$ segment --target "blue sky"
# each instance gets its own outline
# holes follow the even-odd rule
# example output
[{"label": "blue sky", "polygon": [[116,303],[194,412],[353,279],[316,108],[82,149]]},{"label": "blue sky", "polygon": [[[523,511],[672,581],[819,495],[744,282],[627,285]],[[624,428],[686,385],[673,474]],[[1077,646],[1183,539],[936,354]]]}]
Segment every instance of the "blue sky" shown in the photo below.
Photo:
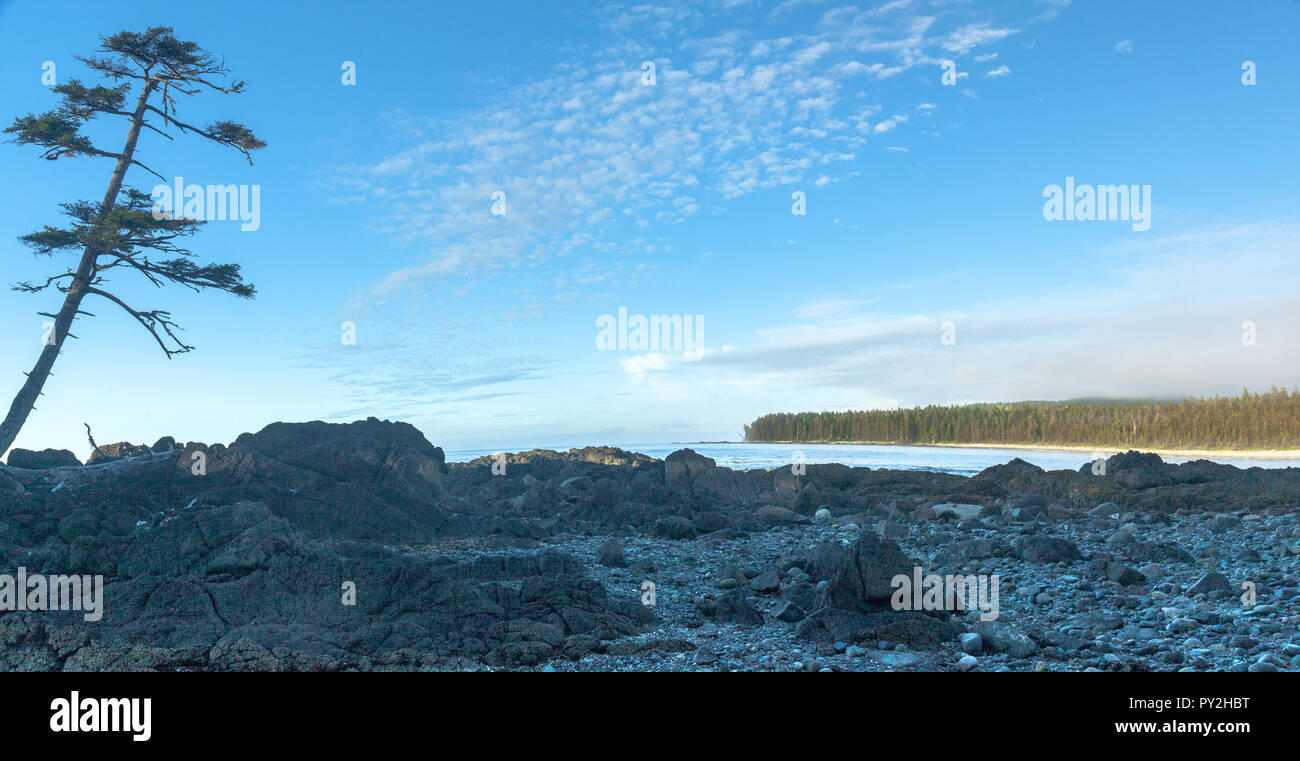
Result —
[{"label": "blue sky", "polygon": [[[1300,382],[1297,204],[1300,3],[898,0],[894,2],[504,3],[488,9],[451,4],[222,3],[220,10],[180,3],[74,3],[0,1],[0,83],[7,120],[54,104],[41,69],[52,60],[59,81],[87,75],[71,55],[92,53],[100,35],[164,24],[222,56],[250,88],[244,96],[201,95],[180,104],[191,121],[238,118],[269,143],[250,167],[236,154],[192,139],[141,138],[143,160],[169,179],[260,187],[260,229],[214,220],[192,242],[203,261],[239,261],[260,292],[255,301],[147,287],[126,277],[111,284],[138,307],[170,309],[198,351],[168,361],[146,333],[108,303],[91,305],[17,445],[85,450],[83,421],[103,440],[227,440],[276,420],[350,420],[370,415],[411,421],[448,449],[738,438],[743,424],[766,412],[1088,396],[1202,396]],[[15,237],[58,220],[58,202],[101,197],[112,168],[105,160],[41,161],[32,148],[0,143],[0,243],[5,283],[54,275],[60,264],[33,258]],[[1081,184],[1151,186],[1151,229],[1139,232],[1125,221],[1044,220],[1044,189],[1069,177]],[[0,393],[6,404],[40,351],[42,312],[57,310],[57,294],[0,294]],[[597,320],[619,312],[701,318],[700,344],[677,351],[597,351]],[[106,119],[88,130],[107,149],[119,147],[126,126]],[[150,190],[158,181],[134,169],[127,182]],[[356,63],[356,85],[341,83],[345,60]],[[1242,84],[1244,61],[1254,62],[1256,85]],[[342,323],[355,324],[355,345],[342,341]],[[792,214],[793,193],[803,193],[806,214]],[[1254,345],[1243,344],[1243,322],[1254,323]],[[492,214],[496,192],[505,193],[505,214]]]}]

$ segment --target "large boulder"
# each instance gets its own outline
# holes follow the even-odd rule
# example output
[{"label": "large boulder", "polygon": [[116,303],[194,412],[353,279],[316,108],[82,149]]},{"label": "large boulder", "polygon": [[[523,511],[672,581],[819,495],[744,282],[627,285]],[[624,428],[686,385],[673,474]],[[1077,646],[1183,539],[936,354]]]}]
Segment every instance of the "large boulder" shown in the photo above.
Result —
[{"label": "large boulder", "polygon": [[1017,545],[1017,554],[1024,562],[1043,564],[1074,561],[1082,556],[1075,545],[1067,539],[1037,535],[1024,537]]},{"label": "large boulder", "polygon": [[853,642],[885,639],[895,642],[904,642],[918,648],[932,648],[955,637],[960,628],[949,620],[947,611],[928,612],[895,609],[890,602],[897,587],[892,581],[900,575],[910,579],[917,564],[905,555],[894,541],[866,532],[848,546],[838,543],[824,543],[816,547],[810,555],[796,561],[818,586],[815,609],[796,626],[800,635],[818,642]]},{"label": "large boulder", "polygon": [[763,616],[746,598],[743,592],[739,589],[732,589],[722,593],[716,600],[704,600],[702,608],[704,613],[712,617],[718,623],[746,626],[755,626],[763,624]]},{"label": "large boulder", "polygon": [[1049,493],[1052,489],[1051,479],[1043,469],[1016,457],[1006,464],[991,466],[972,477],[964,487],[973,494],[990,495],[1005,495],[1029,493],[1036,494]]},{"label": "large boulder", "polygon": [[655,521],[652,528],[654,535],[664,538],[681,540],[694,539],[697,534],[697,530],[692,521],[681,516],[667,515]]},{"label": "large boulder", "polygon": [[664,472],[665,482],[669,484],[690,483],[707,472],[716,469],[716,461],[687,448],[670,453],[664,460]]},{"label": "large boulder", "polygon": [[142,445],[138,445],[127,442],[117,442],[101,446],[91,452],[86,462],[91,464],[151,454],[150,448]]},{"label": "large boulder", "polygon": [[[440,506],[444,496],[443,475],[446,469],[444,451],[428,442],[413,425],[370,419],[349,424],[307,423],[273,423],[256,434],[242,434],[230,447],[186,445],[175,465],[199,495],[206,486],[213,501],[233,495],[261,501],[291,524],[314,535],[348,539],[421,541],[434,537],[448,524],[449,517]],[[195,452],[203,452],[204,474],[193,476]]]},{"label": "large boulder", "polygon": [[996,653],[1005,653],[1014,658],[1020,659],[1029,657],[1038,651],[1038,644],[1023,631],[1015,626],[995,620],[987,621],[981,620],[973,625],[975,632],[981,635],[984,646]]},{"label": "large boulder", "polygon": [[38,451],[16,448],[10,451],[7,463],[10,467],[35,470],[75,466],[81,465],[75,454],[67,450],[46,449]]},{"label": "large boulder", "polygon": [[806,476],[797,475],[792,466],[782,466],[771,471],[773,480],[773,490],[778,494],[798,494],[805,484]]},{"label": "large boulder", "polygon": [[792,525],[800,521],[800,515],[789,509],[775,505],[765,505],[758,508],[755,514],[757,518],[766,525]]},{"label": "large boulder", "polygon": [[597,553],[597,563],[604,566],[612,568],[626,568],[628,564],[622,544],[616,538],[611,538],[602,544]]},{"label": "large boulder", "polygon": [[348,424],[330,424],[317,421],[297,424],[273,423],[256,434],[242,434],[230,447],[230,458],[252,453],[271,459],[297,471],[291,474],[304,487],[323,480],[362,483],[380,482],[410,497],[421,500],[442,495],[441,478],[446,469],[443,450],[429,443],[417,429],[409,424],[380,421],[374,417]]},{"label": "large boulder", "polygon": [[1131,450],[1124,453],[1113,455],[1106,460],[1104,474],[1123,487],[1134,490],[1141,490],[1173,484],[1174,480],[1170,473],[1171,468],[1165,464],[1159,456],[1153,453],[1144,453]]},{"label": "large boulder", "polygon": [[948,502],[935,505],[931,508],[936,516],[943,516],[945,513],[950,514],[957,520],[961,521],[972,520],[977,520],[981,515],[984,509],[981,505],[964,504]]}]

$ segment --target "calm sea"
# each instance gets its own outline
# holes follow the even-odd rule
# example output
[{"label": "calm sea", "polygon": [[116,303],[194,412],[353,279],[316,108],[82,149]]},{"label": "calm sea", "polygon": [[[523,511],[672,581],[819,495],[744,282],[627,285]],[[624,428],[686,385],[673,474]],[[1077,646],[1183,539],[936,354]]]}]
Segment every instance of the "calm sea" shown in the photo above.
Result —
[{"label": "calm sea", "polygon": [[[772,468],[788,465],[797,460],[800,453],[806,463],[839,463],[851,466],[908,470],[926,470],[968,475],[973,474],[993,465],[1005,463],[1017,457],[1045,469],[1076,469],[1092,459],[1091,453],[1048,450],[840,444],[800,445],[749,443],[614,444],[623,449],[662,459],[671,452],[687,447],[716,460],[718,465],[734,469]],[[1278,460],[1215,457],[1207,459],[1244,468],[1255,467],[1271,468],[1300,467],[1300,460],[1292,459]],[[446,452],[448,461],[461,462],[496,454],[502,450],[460,450]],[[1189,458],[1161,457],[1168,463],[1186,462]],[[564,451],[570,447],[544,447]]]}]

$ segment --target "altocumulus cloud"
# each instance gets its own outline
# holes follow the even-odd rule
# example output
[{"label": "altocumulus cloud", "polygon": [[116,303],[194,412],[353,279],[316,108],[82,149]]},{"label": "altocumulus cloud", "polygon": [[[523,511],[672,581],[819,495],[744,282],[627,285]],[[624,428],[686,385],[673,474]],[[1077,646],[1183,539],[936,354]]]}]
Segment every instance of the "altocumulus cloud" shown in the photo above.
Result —
[{"label": "altocumulus cloud", "polygon": [[[869,10],[798,2],[772,8],[773,16],[813,11],[803,33],[775,37],[755,31],[746,4],[672,4],[602,8],[596,16],[603,44],[557,63],[543,75],[502,88],[479,107],[449,116],[400,115],[407,146],[373,163],[341,167],[334,182],[340,193],[374,203],[376,230],[426,253],[371,286],[379,297],[417,287],[449,275],[575,255],[601,259],[645,254],[643,231],[718,210],[728,201],[764,190],[808,182],[824,185],[857,173],[856,160],[872,139],[905,127],[914,97],[899,93],[900,106],[886,109],[866,94],[866,84],[967,54],[1016,34],[1017,28],[994,19],[970,21],[974,8],[954,15],[946,3],[897,0]],[[493,193],[504,193],[506,214],[492,214]],[[654,66],[654,85],[645,83],[645,62]]]}]

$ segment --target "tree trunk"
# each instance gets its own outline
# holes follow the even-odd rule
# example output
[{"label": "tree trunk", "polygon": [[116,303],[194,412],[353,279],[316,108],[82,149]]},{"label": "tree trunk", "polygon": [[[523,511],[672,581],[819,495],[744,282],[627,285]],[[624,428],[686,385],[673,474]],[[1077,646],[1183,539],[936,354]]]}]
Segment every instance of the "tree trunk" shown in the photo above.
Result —
[{"label": "tree trunk", "polygon": [[[84,249],[75,277],[70,284],[62,307],[56,317],[53,331],[38,360],[14,399],[8,413],[0,426],[0,454],[4,454],[15,441],[37,400],[67,337],[91,282],[95,276],[99,251],[90,245]],[[124,148],[117,163],[100,211],[100,222],[114,206],[131,163],[143,122],[149,98],[157,85],[157,81],[151,79],[146,84],[138,101]]]}]

